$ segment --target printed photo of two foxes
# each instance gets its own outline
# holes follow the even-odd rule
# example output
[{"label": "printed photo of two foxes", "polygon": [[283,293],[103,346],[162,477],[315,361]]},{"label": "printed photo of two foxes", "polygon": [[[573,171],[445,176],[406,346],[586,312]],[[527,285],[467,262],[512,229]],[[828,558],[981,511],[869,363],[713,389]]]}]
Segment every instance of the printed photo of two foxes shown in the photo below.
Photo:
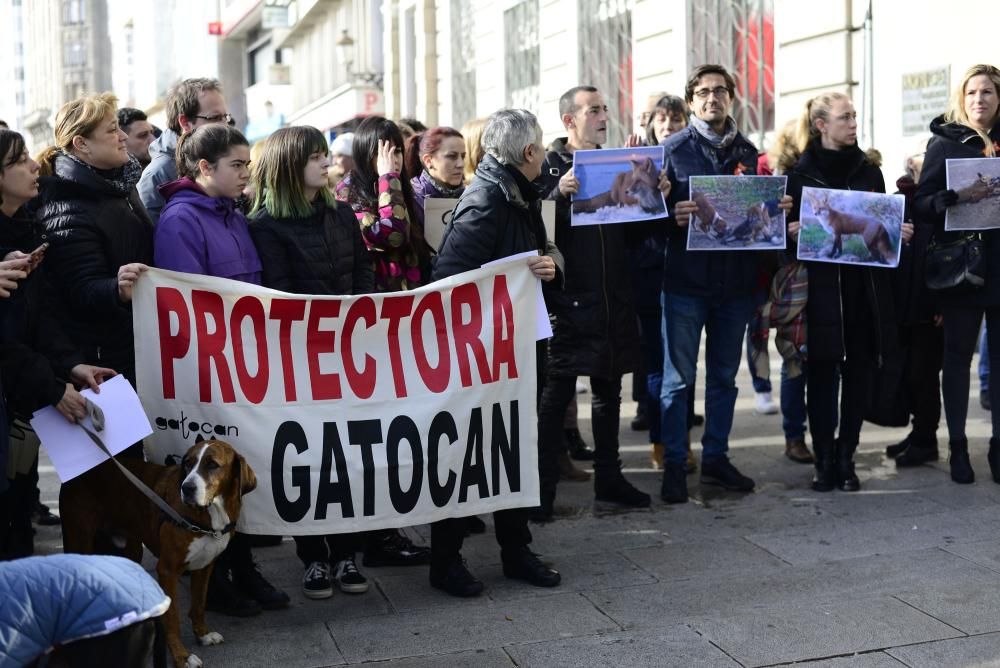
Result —
[{"label": "printed photo of two foxes", "polygon": [[690,198],[699,208],[692,216],[688,228],[687,251],[749,250],[780,250],[786,247],[785,212],[777,207],[785,193],[787,178],[783,176],[693,176],[689,178]]},{"label": "printed photo of two foxes", "polygon": [[666,217],[666,204],[659,187],[659,180],[664,160],[664,152],[662,146],[615,149],[579,150],[574,153],[574,172],[579,182],[579,191],[573,196],[571,225],[575,226],[645,221]]},{"label": "printed photo of two foxes", "polygon": [[898,266],[901,244],[901,227],[904,220],[904,196],[857,191],[847,191],[804,187],[800,209],[801,227],[799,234],[797,259],[892,268]]}]

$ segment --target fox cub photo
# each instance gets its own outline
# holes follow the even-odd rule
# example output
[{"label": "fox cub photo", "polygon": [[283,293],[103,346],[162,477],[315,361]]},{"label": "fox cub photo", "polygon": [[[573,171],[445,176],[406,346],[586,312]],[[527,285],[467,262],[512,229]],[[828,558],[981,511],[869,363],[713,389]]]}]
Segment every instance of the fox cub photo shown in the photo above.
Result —
[{"label": "fox cub photo", "polygon": [[574,157],[574,171],[580,183],[579,191],[572,199],[572,225],[583,225],[640,221],[666,217],[665,201],[659,187],[659,183],[663,162],[663,147],[641,147],[628,149],[609,149],[576,151]]},{"label": "fox cub photo", "polygon": [[904,199],[901,195],[821,189],[805,187],[802,196],[800,229],[797,259],[848,264],[861,264],[886,267],[897,267],[901,242],[901,229],[904,213]]},{"label": "fox cub photo", "polygon": [[688,250],[772,250],[785,248],[785,214],[777,207],[785,192],[787,179],[783,176],[691,176],[690,181],[690,197],[698,206],[688,228]]}]

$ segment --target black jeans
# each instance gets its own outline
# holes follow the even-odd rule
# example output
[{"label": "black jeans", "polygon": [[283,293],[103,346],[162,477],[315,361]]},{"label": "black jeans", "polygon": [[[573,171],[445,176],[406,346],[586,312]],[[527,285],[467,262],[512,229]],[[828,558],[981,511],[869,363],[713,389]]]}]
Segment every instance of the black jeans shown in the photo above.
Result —
[{"label": "black jeans", "polygon": [[[868,404],[869,370],[876,364],[877,332],[873,323],[876,316],[871,313],[863,285],[849,278],[846,271],[842,281],[842,303],[850,306],[842,310],[845,359],[838,361],[809,359],[806,366],[808,423],[814,444],[821,446],[832,445],[835,437],[842,445],[855,446],[859,443],[861,429]],[[838,388],[840,394],[839,431],[838,427]]]},{"label": "black jeans", "polygon": [[[465,516],[440,520],[431,524],[431,570],[442,570],[459,558],[468,524]],[[528,524],[530,511],[524,507],[499,511],[493,513],[496,539],[501,548],[501,555],[505,551],[513,552],[527,546],[533,540]],[[545,361],[547,353],[547,341],[539,341],[536,345],[536,405],[541,402],[542,384],[545,377]],[[562,418],[565,412],[565,405],[560,415],[560,443],[562,443]],[[541,468],[541,452],[539,452],[539,465]],[[573,384],[575,392],[575,378]]]},{"label": "black jeans", "polygon": [[[987,321],[987,338],[991,368],[1000,369],[1000,308],[962,307],[944,307],[942,311],[944,335],[944,354],[942,374],[942,390],[946,420],[949,433],[949,440],[954,441],[965,439],[970,385],[970,370],[973,354],[975,350],[984,313]],[[993,437],[1000,435],[1000,408],[991,412]],[[999,383],[990,383],[990,399],[1000,399]]]},{"label": "black jeans", "polygon": [[294,537],[297,555],[306,568],[313,562],[320,562],[334,564],[346,558],[354,556],[360,547],[360,538],[364,533],[350,533],[348,534],[338,534],[299,536]]},{"label": "black jeans", "polygon": [[[545,379],[539,412],[538,436],[539,444],[539,468],[542,505],[551,504],[555,497],[559,474],[558,457],[562,448],[562,417],[569,403],[575,395],[575,376],[550,376]],[[620,412],[621,376],[610,379],[591,376],[592,398],[591,413],[594,442],[594,459],[595,483],[612,478],[620,470],[618,437]]]},{"label": "black jeans", "polygon": [[940,375],[942,367],[944,347],[944,337],[943,328],[930,323],[921,323],[910,327],[910,355],[905,380],[910,389],[912,424],[912,438],[917,442],[926,443],[935,441],[941,415],[941,390]]}]

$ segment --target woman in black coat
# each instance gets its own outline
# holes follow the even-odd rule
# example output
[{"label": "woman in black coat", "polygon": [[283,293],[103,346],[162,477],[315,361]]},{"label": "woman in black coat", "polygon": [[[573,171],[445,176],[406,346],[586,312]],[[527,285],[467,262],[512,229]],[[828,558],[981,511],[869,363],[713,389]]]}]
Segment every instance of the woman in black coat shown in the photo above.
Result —
[{"label": "woman in black coat", "polygon": [[65,306],[59,314],[64,330],[90,363],[114,368],[135,385],[135,367],[131,304],[133,283],[152,261],[153,227],[135,189],[142,167],[126,150],[127,134],[118,127],[115,96],[107,93],[78,99],[64,105],[56,115],[55,144],[40,155],[42,179],[41,205],[37,217],[45,227],[50,247],[46,256],[46,269],[56,290],[63,295]]},{"label": "woman in black coat", "polygon": [[[946,242],[960,238],[960,234],[944,232],[945,211],[959,202],[959,194],[947,187],[946,160],[962,158],[1000,157],[1000,112],[997,107],[1000,94],[1000,69],[989,65],[975,65],[965,73],[948,113],[932,122],[930,128],[933,135],[927,147],[922,175],[915,199],[916,214],[923,222],[935,224],[935,241]],[[957,483],[972,483],[975,476],[968,457],[968,442],[965,430],[968,408],[970,366],[983,316],[986,316],[991,368],[1000,368],[1000,232],[990,230],[979,233],[985,245],[987,272],[985,285],[978,290],[940,296],[944,335],[944,358],[942,376],[942,389],[949,440],[951,478]],[[1000,409],[992,411],[992,436],[989,447],[988,460],[994,482],[1000,482]],[[997,397],[997,389],[991,384],[991,397]],[[996,227],[1000,221],[994,220],[990,222]]]},{"label": "woman in black coat", "polygon": [[[809,425],[815,452],[815,476],[812,486],[817,491],[831,491],[835,486],[844,491],[857,491],[860,487],[853,460],[865,414],[870,368],[882,365],[884,354],[898,345],[893,312],[891,276],[888,269],[808,261],[807,342],[807,381]],[[798,221],[803,187],[885,193],[885,187],[877,152],[863,152],[857,145],[856,113],[849,97],[841,93],[825,93],[809,101],[800,122],[799,139],[802,155],[788,173],[788,193],[794,198],[795,206],[788,220]],[[843,385],[840,401],[839,433],[837,427],[838,371]],[[905,241],[912,233],[912,225],[905,224],[902,235]],[[795,221],[789,231],[796,237],[800,225]]]}]

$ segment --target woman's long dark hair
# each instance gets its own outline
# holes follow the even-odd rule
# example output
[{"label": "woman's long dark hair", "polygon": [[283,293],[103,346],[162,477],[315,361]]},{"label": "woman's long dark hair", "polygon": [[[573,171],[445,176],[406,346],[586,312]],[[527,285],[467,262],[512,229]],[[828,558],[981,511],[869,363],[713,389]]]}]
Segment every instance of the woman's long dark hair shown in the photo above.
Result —
[{"label": "woman's long dark hair", "polygon": [[[18,132],[6,129],[0,128],[0,175],[2,175],[6,169],[18,163],[24,153],[26,146],[23,136]],[[2,205],[2,197],[0,197],[0,205]]]},{"label": "woman's long dark hair", "polygon": [[[378,195],[377,191],[378,175],[375,164],[377,157],[379,140],[389,141],[402,152],[405,148],[403,137],[397,125],[392,121],[382,117],[368,117],[355,129],[352,150],[354,165],[349,175],[350,181],[349,199],[352,203],[356,202],[374,210],[378,210]],[[400,179],[405,203],[411,222],[415,222],[413,193],[410,180],[416,174],[408,174],[404,163]]]}]

